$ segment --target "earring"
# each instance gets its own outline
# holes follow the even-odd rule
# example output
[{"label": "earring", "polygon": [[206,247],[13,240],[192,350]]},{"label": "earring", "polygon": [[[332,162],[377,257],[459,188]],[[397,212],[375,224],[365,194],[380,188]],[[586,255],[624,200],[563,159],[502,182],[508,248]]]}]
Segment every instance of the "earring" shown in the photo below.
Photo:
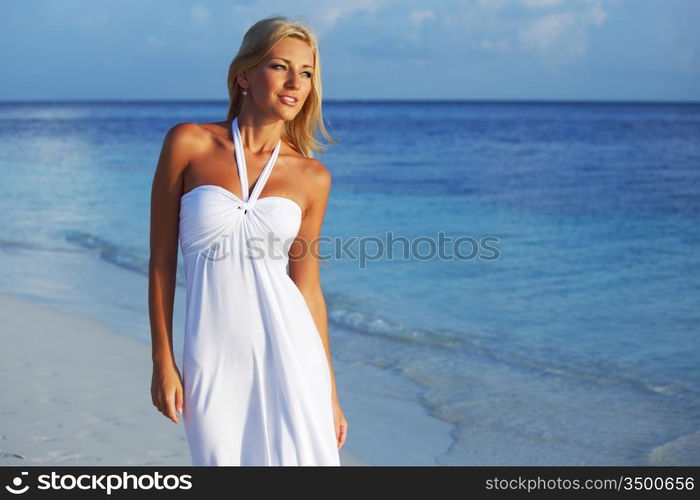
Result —
[{"label": "earring", "polygon": [[248,93],[248,92],[244,87],[241,92],[242,94],[242,95],[246,96]]}]

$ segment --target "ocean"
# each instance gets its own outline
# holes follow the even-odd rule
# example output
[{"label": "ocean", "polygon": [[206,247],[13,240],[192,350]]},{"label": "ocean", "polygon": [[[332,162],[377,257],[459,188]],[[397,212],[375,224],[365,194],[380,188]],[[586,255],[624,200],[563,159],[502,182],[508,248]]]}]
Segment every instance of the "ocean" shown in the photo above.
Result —
[{"label": "ocean", "polygon": [[[357,457],[375,465],[700,465],[700,103],[326,101],[323,116],[330,134],[340,142],[318,156],[334,177],[322,233],[329,241],[323,244],[322,283],[327,302],[331,348],[341,404],[350,424],[347,445]],[[216,122],[226,118],[226,101],[0,102],[0,286],[1,290],[98,321],[150,344],[147,296],[151,181],[165,133],[178,122]],[[184,273],[179,269],[174,319],[176,357],[180,363],[184,322]],[[150,403],[150,380],[134,394]]]}]

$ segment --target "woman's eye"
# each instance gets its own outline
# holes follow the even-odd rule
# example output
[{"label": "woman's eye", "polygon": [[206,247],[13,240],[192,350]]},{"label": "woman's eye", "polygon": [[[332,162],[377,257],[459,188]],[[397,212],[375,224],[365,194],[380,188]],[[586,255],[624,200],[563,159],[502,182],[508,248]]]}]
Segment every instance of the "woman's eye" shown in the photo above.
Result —
[{"label": "woman's eye", "polygon": [[[277,67],[285,68],[285,66],[280,64],[276,64],[271,67],[275,68],[279,68]],[[303,73],[308,75],[308,78],[311,78],[312,76],[311,72],[305,72]]]}]

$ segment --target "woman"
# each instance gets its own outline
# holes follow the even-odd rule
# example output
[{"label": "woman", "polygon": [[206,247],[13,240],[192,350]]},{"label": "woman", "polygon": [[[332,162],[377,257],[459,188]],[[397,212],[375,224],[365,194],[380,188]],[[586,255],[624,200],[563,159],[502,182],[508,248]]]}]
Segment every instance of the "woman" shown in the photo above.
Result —
[{"label": "woman", "polygon": [[[281,16],[261,20],[250,28],[229,68],[228,85],[230,100],[227,121],[212,123],[179,123],[167,133],[153,180],[149,277],[149,303],[153,348],[152,400],[158,410],[177,424],[176,410],[182,415],[193,465],[339,465],[339,449],[345,442],[348,425],[339,403],[329,348],[326,307],[319,280],[318,241],[332,180],[327,169],[312,157],[312,150],[322,151],[314,137],[317,126],[328,139],[322,120],[320,64],[315,36],[308,28]],[[185,335],[182,379],[174,360],[171,329],[179,237],[187,282]]]}]

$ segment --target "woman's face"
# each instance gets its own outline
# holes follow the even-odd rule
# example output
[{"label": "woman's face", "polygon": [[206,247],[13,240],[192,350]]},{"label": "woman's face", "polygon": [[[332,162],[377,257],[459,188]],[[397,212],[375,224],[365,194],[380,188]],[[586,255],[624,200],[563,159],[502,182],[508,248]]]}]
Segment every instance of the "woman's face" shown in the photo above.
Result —
[{"label": "woman's face", "polygon": [[[288,37],[279,41],[273,48],[264,61],[257,65],[249,74],[248,81],[242,83],[248,90],[248,95],[244,97],[244,101],[252,99],[257,107],[274,116],[286,121],[292,120],[301,110],[312,88],[312,81],[314,58],[313,52],[307,43],[297,38]],[[286,99],[282,96],[288,96],[297,99],[293,100]]]}]

